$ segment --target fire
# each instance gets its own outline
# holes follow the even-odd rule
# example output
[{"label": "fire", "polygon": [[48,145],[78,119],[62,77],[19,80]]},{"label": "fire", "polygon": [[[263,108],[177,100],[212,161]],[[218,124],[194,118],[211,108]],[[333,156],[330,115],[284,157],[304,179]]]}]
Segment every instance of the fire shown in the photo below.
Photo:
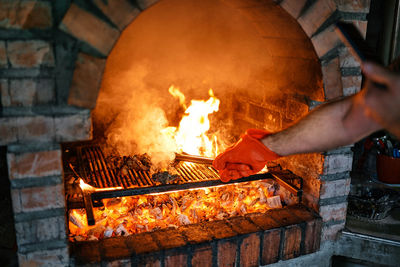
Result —
[{"label": "fire", "polygon": [[77,241],[90,240],[95,240],[114,236],[127,235],[151,231],[159,229],[216,220],[222,220],[234,216],[242,216],[249,213],[264,212],[270,209],[282,207],[281,201],[290,206],[297,202],[297,198],[274,181],[270,179],[226,185],[214,187],[154,194],[108,199],[103,199],[104,207],[93,208],[96,221],[96,225],[92,226],[87,225],[85,209],[69,210],[69,227],[71,240]]},{"label": "fire", "polygon": [[177,98],[182,106],[186,109],[183,117],[181,120],[178,128],[174,127],[168,127],[163,129],[162,133],[174,139],[180,153],[184,152],[193,155],[197,155],[211,157],[215,157],[218,153],[217,136],[211,136],[207,133],[210,128],[210,122],[208,116],[213,113],[218,111],[219,109],[220,100],[215,97],[211,88],[209,91],[210,98],[206,101],[202,100],[191,100],[190,106],[186,108],[185,99],[185,95],[177,88],[172,85],[169,89],[170,94]]},{"label": "fire", "polygon": [[80,178],[79,181],[79,185],[82,190],[94,191],[95,189],[95,188],[88,184],[83,181],[84,180]]}]

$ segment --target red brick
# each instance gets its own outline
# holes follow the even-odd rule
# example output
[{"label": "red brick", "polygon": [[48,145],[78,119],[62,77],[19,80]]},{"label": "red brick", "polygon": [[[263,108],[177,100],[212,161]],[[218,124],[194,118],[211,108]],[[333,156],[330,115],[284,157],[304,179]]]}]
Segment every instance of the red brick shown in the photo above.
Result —
[{"label": "red brick", "polygon": [[212,265],[212,249],[210,244],[207,245],[199,247],[195,247],[192,253],[192,262],[191,262],[193,267],[211,267]]},{"label": "red brick", "polygon": [[101,0],[94,0],[93,2],[118,28],[121,31],[139,15],[140,10],[132,5],[129,1],[125,0],[115,0],[106,2]]},{"label": "red brick", "polygon": [[[104,55],[108,55],[120,34],[118,30],[110,26],[105,22],[101,20],[92,14],[80,8],[76,4],[72,4],[63,19],[59,27],[62,30],[70,34],[80,40],[90,45]],[[96,29],[94,33],[94,29]]]},{"label": "red brick", "polygon": [[305,235],[304,246],[304,250],[305,254],[307,254],[315,252],[320,249],[321,232],[322,226],[322,221],[321,219],[317,219],[312,221],[308,221],[306,224]]},{"label": "red brick", "polygon": [[[6,95],[2,94],[5,99],[2,99],[3,105],[4,107],[13,106],[30,106],[43,104],[47,104],[55,102],[55,85],[54,80],[50,79],[40,79],[36,80],[28,79],[20,79],[16,80],[11,80],[9,90],[7,91],[10,93]],[[4,103],[5,100],[8,103]]]},{"label": "red brick", "polygon": [[59,248],[51,250],[41,250],[28,253],[24,254],[18,253],[18,262],[19,266],[23,267],[52,266],[69,266],[69,252],[67,247],[63,248]]},{"label": "red brick", "polygon": [[285,260],[297,257],[300,255],[301,235],[301,230],[300,226],[296,225],[294,225],[286,228],[284,234],[284,243],[283,250],[282,259]]},{"label": "red brick", "polygon": [[266,115],[264,118],[264,123],[263,125],[266,129],[272,131],[270,132],[274,132],[279,130],[283,127],[281,126],[282,116],[280,112],[277,112],[270,110],[265,111]]},{"label": "red brick", "polygon": [[277,262],[279,261],[279,250],[280,246],[281,234],[282,230],[280,228],[278,229],[274,229],[266,231],[263,234],[263,241],[261,261],[261,265],[265,265]]},{"label": "red brick", "polygon": [[46,209],[50,209],[59,208],[65,207],[64,193],[62,184],[44,187],[37,187],[21,189],[20,191],[22,211],[26,212],[33,211],[38,211]]},{"label": "red brick", "polygon": [[228,225],[225,222],[221,221],[212,221],[210,222],[206,222],[202,224],[203,227],[209,231],[209,232],[214,238],[219,239],[227,238],[232,237],[237,235],[237,233]]},{"label": "red brick", "polygon": [[237,247],[238,245],[236,240],[231,240],[233,241],[219,241],[217,247],[218,253],[217,251],[218,257],[217,262],[218,266],[225,267],[236,266],[237,262]]},{"label": "red brick", "polygon": [[105,60],[97,58],[82,53],[78,55],[69,94],[68,99],[68,104],[91,109],[95,107],[100,86],[103,72],[105,65]]},{"label": "red brick", "polygon": [[20,194],[20,190],[18,189],[11,189],[11,196],[13,208],[14,215],[16,213],[20,213],[22,210]]},{"label": "red brick", "polygon": [[343,203],[335,204],[323,206],[320,206],[320,211],[319,213],[323,220],[325,222],[333,220],[336,221],[341,221],[346,219],[347,205],[347,201]]},{"label": "red brick", "polygon": [[61,240],[65,239],[66,234],[65,221],[65,216],[61,216],[57,217],[53,217],[41,219],[32,220],[23,222],[19,222],[15,223],[15,228],[18,245],[30,244],[38,242],[43,242],[51,240]]},{"label": "red brick", "polygon": [[299,218],[299,222],[306,222],[311,221],[317,218],[319,218],[316,214],[315,212],[311,211],[307,208],[301,204],[297,205],[296,205],[288,207],[287,210],[291,213],[292,213],[297,217]]},{"label": "red brick", "polygon": [[274,218],[273,220],[269,214],[269,213],[262,214],[260,213],[256,213],[254,214],[250,214],[246,215],[250,220],[262,229],[265,230],[267,230],[279,227],[280,225],[280,223],[275,221]]},{"label": "red brick", "polygon": [[351,153],[346,153],[348,154],[334,154],[325,156],[323,174],[331,174],[340,173],[353,170],[352,169],[352,165],[353,157]]},{"label": "red brick", "polygon": [[240,246],[240,266],[246,267],[255,266],[259,266],[260,248],[260,238],[259,234],[255,233],[244,238]]},{"label": "red brick", "polygon": [[356,12],[369,13],[370,6],[371,0],[354,0],[350,1],[346,0],[335,0],[336,3],[338,8],[340,11],[351,12]]},{"label": "red brick", "polygon": [[265,109],[259,106],[252,104],[250,104],[249,107],[249,114],[250,118],[251,118],[260,122],[264,122],[264,118],[266,114],[264,113],[266,113]]},{"label": "red brick", "polygon": [[342,77],[343,91],[343,95],[348,96],[353,95],[360,91],[361,89],[362,80],[362,76],[360,75],[356,75],[358,76],[348,76]]},{"label": "red brick", "polygon": [[316,31],[333,13],[336,9],[335,3],[331,0],[320,0],[315,2],[312,6],[307,9],[306,13],[301,16],[298,20],[303,29],[310,38]]},{"label": "red brick", "polygon": [[184,238],[180,232],[176,229],[175,228],[171,228],[169,229],[165,229],[156,231],[152,234],[154,239],[159,243],[162,249],[167,249],[185,246],[186,242]]},{"label": "red brick", "polygon": [[126,241],[127,247],[131,249],[135,254],[140,254],[152,252],[157,251],[160,249],[156,242],[150,233],[143,233],[139,234],[131,235],[127,237],[126,236]]},{"label": "red brick", "polygon": [[253,233],[261,230],[257,225],[248,220],[244,217],[236,217],[228,219],[228,221],[234,231],[240,234],[244,234]]},{"label": "red brick", "polygon": [[16,143],[18,140],[17,131],[15,123],[15,118],[8,118],[2,117],[4,118],[0,118],[0,145],[7,145],[12,143]]},{"label": "red brick", "polygon": [[54,117],[55,127],[56,141],[63,142],[77,141],[88,140],[92,138],[92,123],[90,113],[86,113],[82,114],[77,114],[60,117]]},{"label": "red brick", "polygon": [[343,223],[326,226],[323,226],[322,231],[321,242],[330,241],[336,240],[338,237],[340,232],[344,229],[345,225],[345,222],[341,222]]},{"label": "red brick", "polygon": [[284,208],[282,209],[277,209],[268,211],[268,213],[271,217],[273,219],[279,223],[281,225],[279,226],[284,226],[296,224],[300,222],[301,220],[291,212]]},{"label": "red brick", "polygon": [[61,150],[54,150],[50,151],[31,152],[20,154],[9,153],[7,156],[8,160],[9,168],[9,175],[10,179],[14,179],[30,177],[38,177],[54,175],[61,175],[62,171],[61,154]]},{"label": "red brick", "polygon": [[8,66],[7,57],[5,42],[6,41],[0,41],[0,67],[2,68],[6,68]]},{"label": "red brick", "polygon": [[292,17],[297,18],[298,18],[307,0],[283,0],[280,4]]},{"label": "red brick", "polygon": [[131,253],[125,242],[125,237],[114,237],[110,238],[102,239],[100,248],[101,252],[101,255],[102,259],[106,260],[110,260],[123,258],[127,258],[131,256]]},{"label": "red brick", "polygon": [[53,142],[55,137],[54,121],[53,117],[41,116],[34,116],[30,117],[20,117],[14,118],[14,125],[13,125],[16,129],[18,139],[18,143],[23,144],[23,143],[38,142]]},{"label": "red brick", "polygon": [[189,225],[181,226],[177,229],[185,236],[189,243],[195,244],[196,243],[208,242],[212,240],[212,237],[210,233],[205,229],[199,225],[197,224],[192,224],[194,225]]},{"label": "red brick", "polygon": [[186,252],[182,251],[178,252],[175,252],[169,253],[168,252],[164,259],[165,267],[172,267],[183,266],[187,266],[187,260],[188,256],[187,256]]},{"label": "red brick", "polygon": [[338,98],[342,96],[343,95],[342,86],[341,73],[339,63],[339,59],[337,58],[332,59],[327,65],[323,66],[322,65],[323,80],[324,84],[325,98],[326,100],[330,100]]},{"label": "red brick", "polygon": [[349,194],[350,190],[351,178],[350,180],[350,176],[348,179],[344,179],[331,181],[322,181],[321,183],[320,198],[323,199],[342,196],[346,196]]},{"label": "red brick", "polygon": [[0,27],[10,29],[43,29],[50,28],[52,24],[51,3],[33,0],[28,1],[0,1]]},{"label": "red brick", "polygon": [[323,31],[312,37],[311,40],[314,46],[316,52],[319,58],[323,57],[324,55],[332,49],[341,44],[341,42],[338,36],[334,30],[334,26],[329,27]]},{"label": "red brick", "polygon": [[309,110],[309,108],[307,104],[293,99],[288,99],[287,103],[286,114],[286,118],[290,119],[291,120],[297,120],[307,114]]},{"label": "red brick", "polygon": [[356,67],[360,67],[360,62],[357,61],[351,53],[350,53],[348,48],[346,47],[344,47],[340,49],[339,54],[340,66],[341,68]]},{"label": "red brick", "polygon": [[28,41],[8,41],[7,46],[7,55],[9,60],[12,67],[17,68],[28,68],[44,66],[54,66],[55,64],[53,51],[52,47],[49,42],[38,40],[30,40]]}]

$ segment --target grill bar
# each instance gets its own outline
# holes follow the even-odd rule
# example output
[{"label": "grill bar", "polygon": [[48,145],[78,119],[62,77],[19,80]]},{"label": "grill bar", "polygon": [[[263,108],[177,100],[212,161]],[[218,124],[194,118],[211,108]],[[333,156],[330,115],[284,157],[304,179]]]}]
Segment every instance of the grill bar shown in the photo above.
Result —
[{"label": "grill bar", "polygon": [[[78,160],[83,180],[89,184],[96,188],[91,194],[92,201],[96,201],[105,198],[109,198],[156,193],[184,190],[195,188],[216,186],[227,184],[220,181],[218,173],[212,166],[212,159],[188,155],[177,155],[176,160],[178,161],[175,166],[179,179],[172,184],[161,184],[156,182],[152,179],[149,171],[141,171],[130,169],[125,173],[115,167],[114,164],[105,157],[100,147],[95,145],[85,145],[78,148]],[[298,177],[300,181],[300,186],[294,185],[291,180],[283,179],[284,174],[280,172],[270,172],[261,174],[254,175],[229,182],[230,183],[236,183],[271,178],[275,179],[280,185],[285,187],[292,193],[300,198],[302,194],[302,179]]]}]

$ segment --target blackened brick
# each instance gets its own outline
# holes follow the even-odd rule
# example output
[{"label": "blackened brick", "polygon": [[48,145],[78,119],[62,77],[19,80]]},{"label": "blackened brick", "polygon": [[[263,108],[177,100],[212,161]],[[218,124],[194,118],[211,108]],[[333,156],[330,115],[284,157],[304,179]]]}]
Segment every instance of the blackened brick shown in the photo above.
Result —
[{"label": "blackened brick", "polygon": [[157,251],[160,249],[159,247],[153,238],[150,233],[141,233],[143,234],[139,234],[128,236],[125,241],[127,245],[127,246],[133,253],[138,254],[147,253]]},{"label": "blackened brick", "polygon": [[183,236],[178,230],[174,228],[169,228],[171,229],[166,229],[157,231],[152,234],[155,240],[157,240],[160,245],[162,249],[167,249],[179,247],[187,245],[186,244],[186,242]]},{"label": "blackened brick", "polygon": [[96,241],[86,241],[84,242],[80,242],[72,243],[71,246],[72,251],[76,259],[77,263],[88,263],[99,262],[101,259],[100,254],[101,256],[100,247],[100,243]]},{"label": "blackened brick", "polygon": [[259,213],[255,213],[253,214],[249,214],[245,216],[249,218],[249,219],[263,230],[268,230],[274,228],[276,228],[280,226],[280,224],[273,219],[271,217],[268,213],[263,214]]},{"label": "blackened brick", "polygon": [[261,230],[258,226],[253,223],[245,218],[246,217],[233,217],[235,218],[230,218],[228,221],[230,224],[233,230],[240,234],[244,234],[253,233]]},{"label": "blackened brick", "polygon": [[211,235],[215,238],[220,239],[232,237],[238,234],[225,222],[223,221],[212,221],[210,222],[206,222],[202,224],[203,228],[208,230]]},{"label": "blackened brick", "polygon": [[116,237],[103,239],[101,242],[101,253],[102,259],[109,260],[125,258],[127,258],[131,256],[131,252],[127,245],[125,241],[125,237],[121,236],[123,237]]},{"label": "blackened brick", "polygon": [[274,209],[276,210],[272,210],[268,211],[268,213],[275,221],[279,222],[280,226],[286,226],[296,224],[302,221],[298,218],[299,217],[293,215],[292,213],[285,209]]},{"label": "blackened brick", "polygon": [[205,229],[200,225],[196,224],[192,225],[188,225],[179,227],[179,231],[184,235],[189,243],[196,243],[207,242],[212,240],[212,235]]}]

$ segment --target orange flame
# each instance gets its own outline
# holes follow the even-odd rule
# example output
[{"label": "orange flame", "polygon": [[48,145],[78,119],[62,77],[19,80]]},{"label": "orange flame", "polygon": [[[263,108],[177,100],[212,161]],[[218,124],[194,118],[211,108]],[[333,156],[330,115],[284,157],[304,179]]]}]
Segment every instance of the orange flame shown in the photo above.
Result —
[{"label": "orange flame", "polygon": [[186,108],[184,94],[180,92],[178,88],[171,86],[168,91],[175,97],[179,99],[180,103],[186,110],[178,128],[174,127],[168,127],[163,129],[162,133],[165,134],[174,139],[179,150],[178,152],[184,152],[193,155],[197,155],[211,157],[215,157],[218,152],[217,140],[216,136],[209,137],[207,133],[210,128],[210,123],[208,115],[218,111],[219,109],[220,100],[215,97],[211,88],[209,91],[210,98],[206,101],[202,100],[191,100],[190,106]]}]

